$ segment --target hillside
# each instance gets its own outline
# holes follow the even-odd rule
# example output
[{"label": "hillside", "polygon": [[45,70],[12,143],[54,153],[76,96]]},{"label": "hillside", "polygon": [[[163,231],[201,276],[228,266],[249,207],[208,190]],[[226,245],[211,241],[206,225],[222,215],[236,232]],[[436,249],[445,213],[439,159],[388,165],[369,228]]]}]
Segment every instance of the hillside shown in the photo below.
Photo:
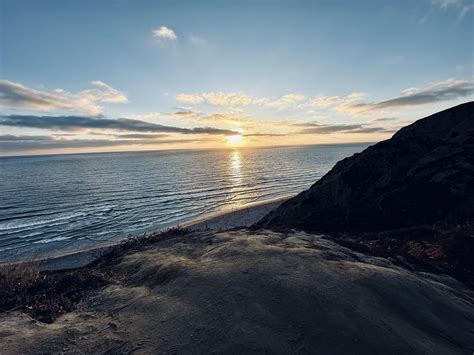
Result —
[{"label": "hillside", "polygon": [[307,190],[286,202],[259,222],[258,226],[274,228],[296,228],[308,231],[339,232],[357,232],[380,231],[432,224],[441,221],[448,223],[463,223],[474,217],[474,102],[469,102],[424,118],[400,130],[390,139],[376,144],[357,154],[338,162],[333,169]]}]

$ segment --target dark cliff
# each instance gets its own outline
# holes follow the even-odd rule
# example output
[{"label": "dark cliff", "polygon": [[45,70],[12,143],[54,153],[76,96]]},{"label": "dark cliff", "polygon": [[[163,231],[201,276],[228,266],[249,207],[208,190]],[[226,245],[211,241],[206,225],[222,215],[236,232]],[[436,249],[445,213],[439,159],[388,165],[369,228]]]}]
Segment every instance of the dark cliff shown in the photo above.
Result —
[{"label": "dark cliff", "polygon": [[456,223],[462,223],[474,217],[474,102],[469,102],[429,116],[401,129],[390,139],[376,144],[357,154],[338,162],[332,170],[307,190],[286,202],[273,212],[264,217],[256,226],[274,228],[295,228],[310,231],[333,232],[370,232],[404,228],[423,225],[430,225],[441,220]]}]

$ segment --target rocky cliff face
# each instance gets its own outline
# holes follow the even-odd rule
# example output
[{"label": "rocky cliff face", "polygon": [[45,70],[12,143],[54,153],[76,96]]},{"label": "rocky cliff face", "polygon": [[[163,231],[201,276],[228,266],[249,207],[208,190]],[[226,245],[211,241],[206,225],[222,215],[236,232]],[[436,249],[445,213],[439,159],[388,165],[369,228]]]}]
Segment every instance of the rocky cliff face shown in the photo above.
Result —
[{"label": "rocky cliff face", "polygon": [[357,154],[338,162],[332,170],[310,188],[283,204],[277,209],[263,218],[256,226],[275,228],[295,228],[311,231],[334,232],[365,232],[397,229],[430,224],[440,221],[463,222],[474,217],[474,102],[469,102],[421,119],[397,132],[391,139],[376,144]]}]

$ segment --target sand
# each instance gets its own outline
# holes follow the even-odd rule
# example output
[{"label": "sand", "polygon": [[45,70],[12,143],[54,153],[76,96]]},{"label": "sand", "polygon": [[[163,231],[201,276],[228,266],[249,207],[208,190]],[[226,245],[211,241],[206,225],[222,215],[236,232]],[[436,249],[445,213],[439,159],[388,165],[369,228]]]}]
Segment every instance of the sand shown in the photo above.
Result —
[{"label": "sand", "polygon": [[208,215],[184,224],[180,226],[188,228],[195,230],[210,229],[219,231],[238,227],[249,227],[258,221],[271,211],[277,208],[285,201],[291,197],[288,196],[267,201],[266,201],[249,204],[230,210],[228,210],[214,214]]},{"label": "sand", "polygon": [[472,293],[450,277],[417,273],[393,265],[389,260],[356,253],[320,236],[296,232],[282,234],[266,230],[254,231],[244,229],[235,231],[197,231],[183,237],[164,238],[142,250],[129,252],[112,265],[113,283],[102,289],[90,293],[79,304],[77,310],[64,315],[51,324],[40,323],[17,311],[0,316],[1,354],[32,353],[246,353],[399,354],[408,353],[431,354],[471,354],[474,350],[474,301]]}]

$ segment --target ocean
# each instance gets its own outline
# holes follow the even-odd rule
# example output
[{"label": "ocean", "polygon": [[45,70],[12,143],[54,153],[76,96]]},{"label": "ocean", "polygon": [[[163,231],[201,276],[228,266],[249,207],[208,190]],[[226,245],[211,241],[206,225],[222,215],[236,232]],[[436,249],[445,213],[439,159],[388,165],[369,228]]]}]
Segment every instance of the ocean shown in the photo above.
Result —
[{"label": "ocean", "polygon": [[298,193],[309,187],[331,169],[338,160],[363,150],[369,144],[348,144],[293,147],[196,151],[166,151],[59,155],[0,158],[0,261],[20,260],[87,248],[95,245],[177,225],[210,214],[233,209],[252,203],[270,200]]}]

